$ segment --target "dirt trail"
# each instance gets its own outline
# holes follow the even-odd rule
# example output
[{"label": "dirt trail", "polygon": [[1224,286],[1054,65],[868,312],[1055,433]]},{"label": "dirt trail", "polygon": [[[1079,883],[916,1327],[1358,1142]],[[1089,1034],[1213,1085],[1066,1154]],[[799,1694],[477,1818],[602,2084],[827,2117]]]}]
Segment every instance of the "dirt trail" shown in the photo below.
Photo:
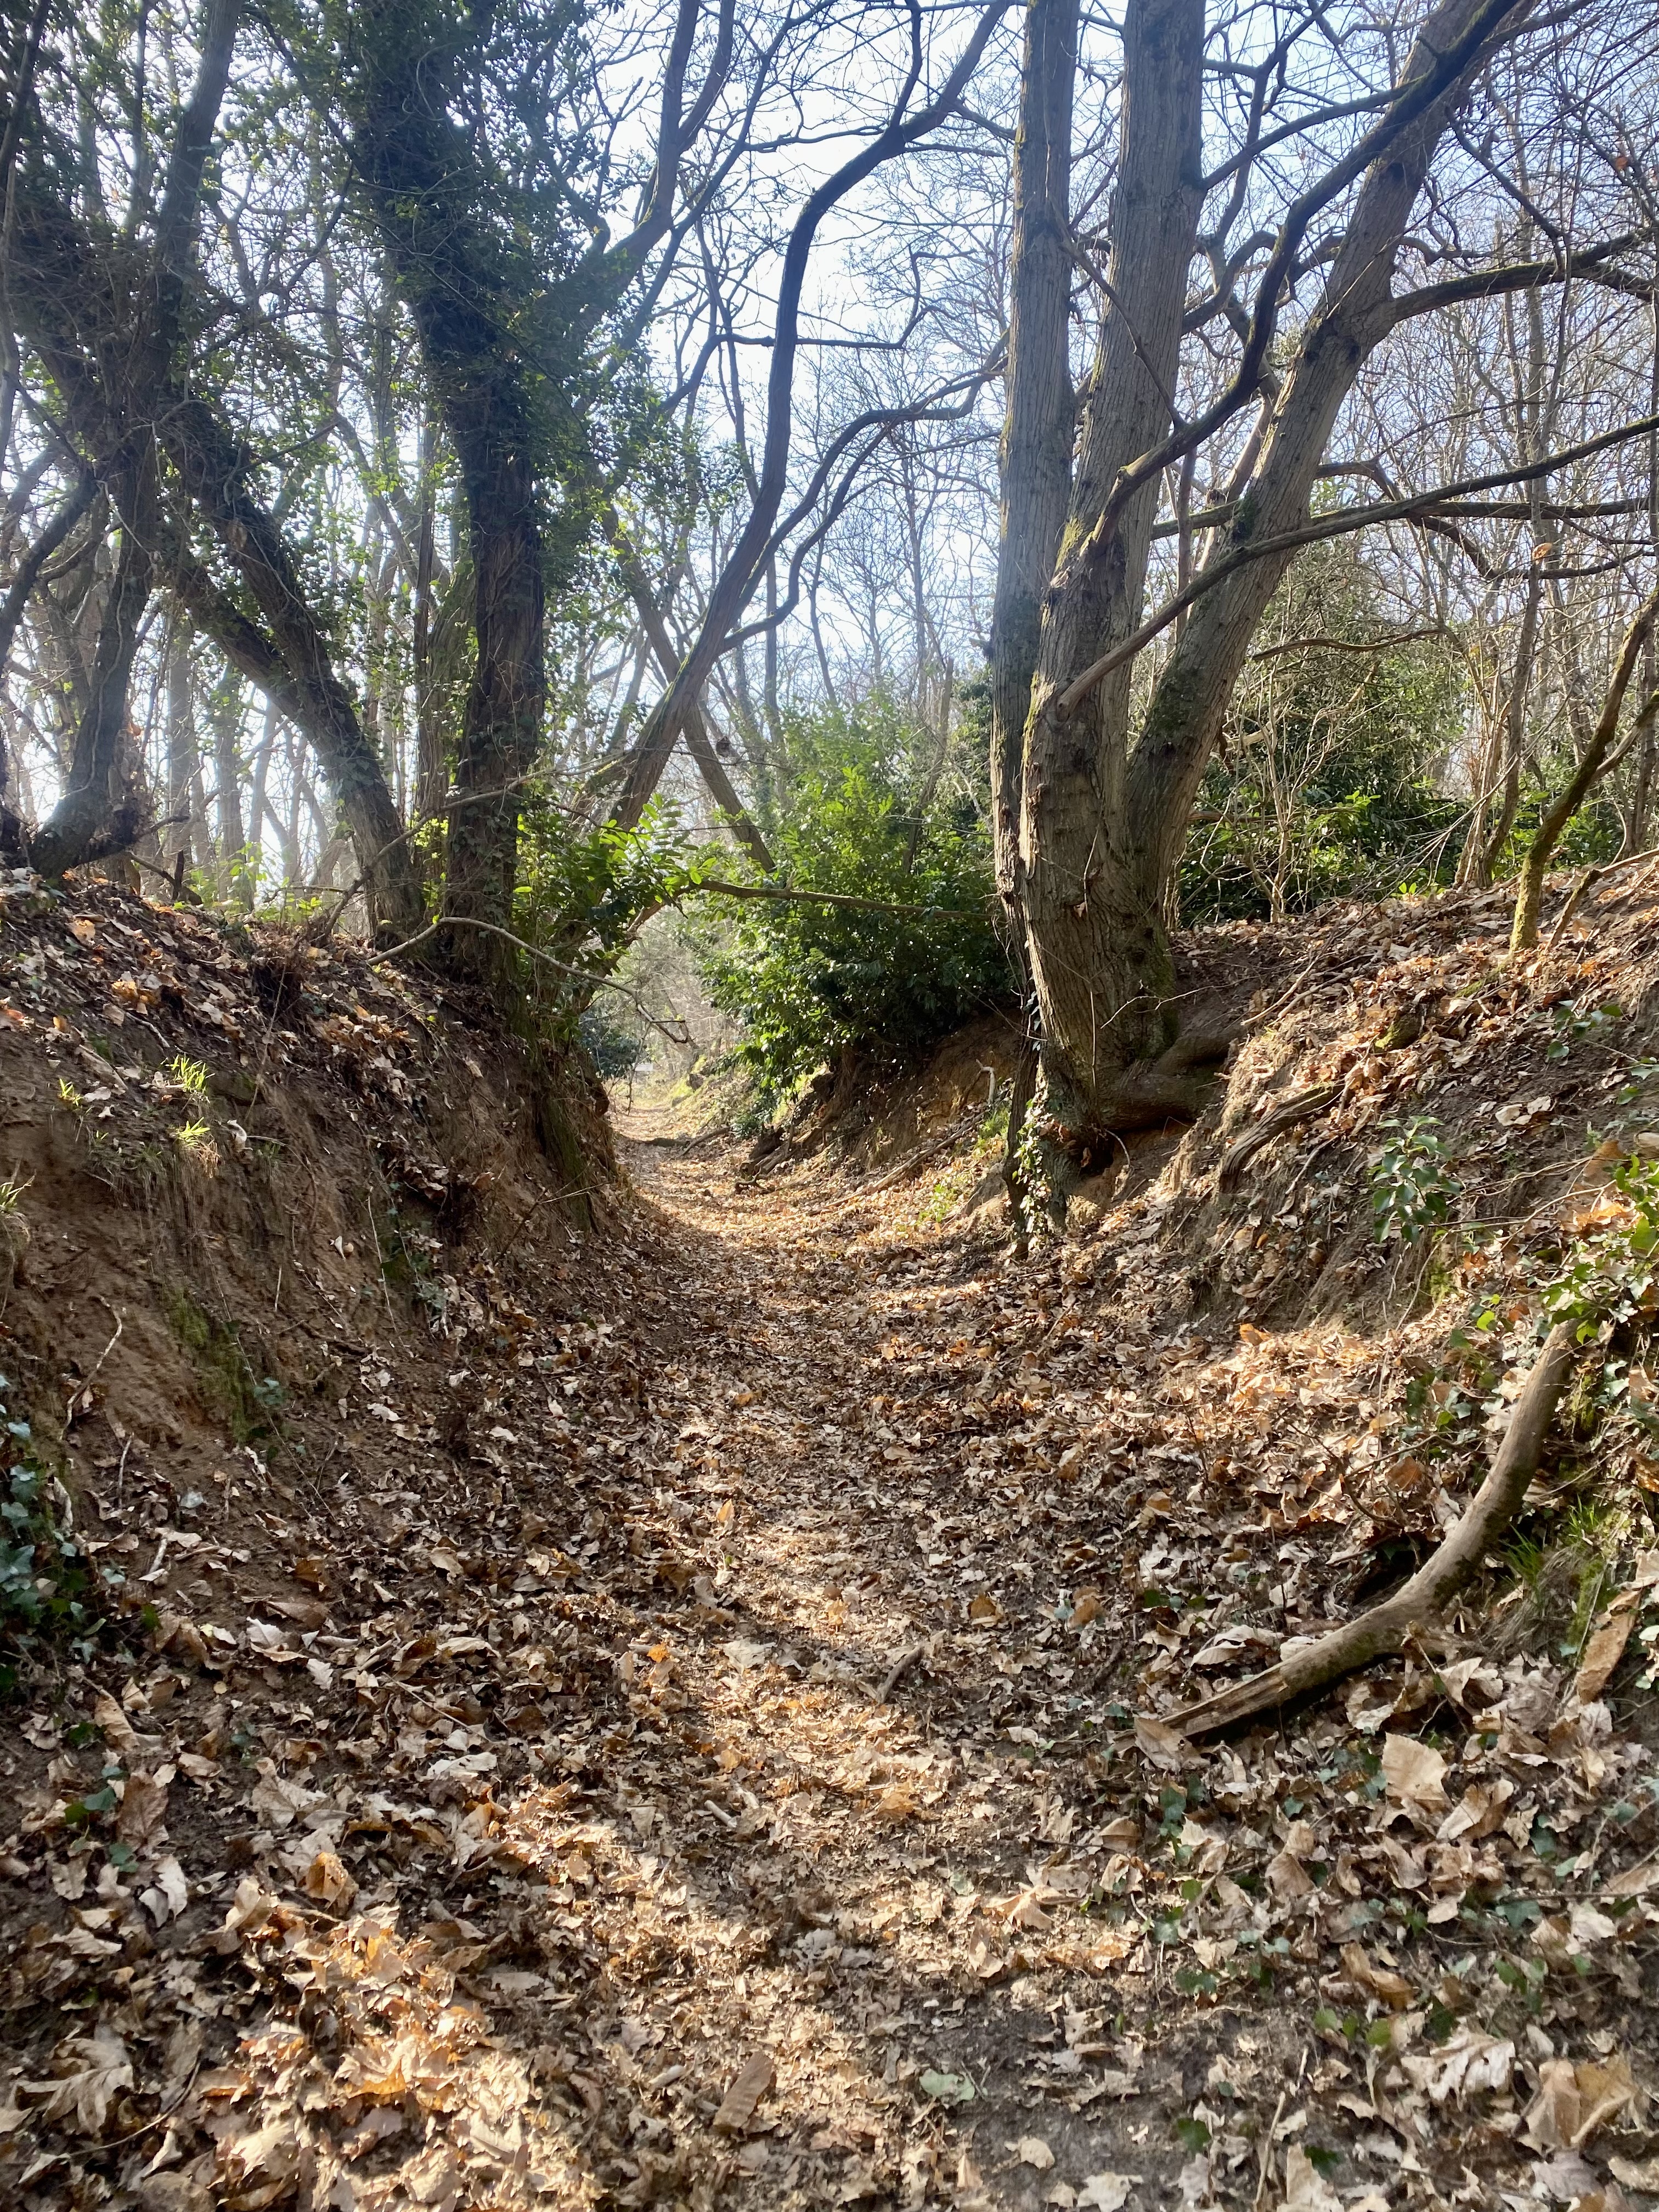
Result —
[{"label": "dirt trail", "polygon": [[[1091,2212],[1518,2212],[1659,2196],[1659,1762],[1655,1753],[1659,1429],[1645,1323],[1595,1353],[1550,1446],[1520,1552],[1407,1653],[1235,1742],[1193,1749],[1161,1719],[1397,1582],[1478,1475],[1542,1327],[1541,1295],[1571,1237],[1613,1266],[1659,1206],[1659,1075],[1644,968],[1658,915],[1633,901],[1620,945],[1512,974],[1463,908],[1431,902],[1322,939],[1328,970],[1254,1030],[1203,1124],[1146,1141],[1024,1262],[963,1205],[994,1155],[976,1048],[872,1130],[863,1182],[807,1154],[810,1128],[762,1162],[643,1109],[621,1118],[629,1188],[595,1187],[579,1233],[489,1037],[433,1020],[410,988],[307,957],[267,1097],[242,1066],[272,1035],[262,950],[106,893],[83,914],[34,908],[0,1048],[34,1231],[8,1314],[7,1370],[34,1379],[110,1610],[82,1645],[40,1647],[1,1760],[17,1810],[0,1853],[9,2061],[0,2068],[0,2200],[33,2212],[399,2212],[503,2208],[1091,2207]],[[1455,1246],[1378,1237],[1368,1164],[1393,1115],[1435,1102],[1467,1219]],[[1224,1193],[1215,1175],[1230,1139],[1283,1092],[1341,1082],[1330,1121],[1291,1127]],[[180,1052],[205,1060],[212,1158],[181,1156]],[[155,1037],[141,1050],[115,1020],[129,986]]]},{"label": "dirt trail", "polygon": [[[1103,1761],[1088,1631],[1066,1632],[1055,1619],[1101,1532],[1097,1481],[1074,1497],[963,1469],[957,1432],[986,1413],[986,1322],[1002,1262],[980,1245],[934,1233],[921,1245],[835,1185],[735,1188],[731,1153],[639,1139],[640,1115],[623,1156],[647,1202],[680,1239],[683,1364],[660,1379],[684,1396],[680,1482],[658,1501],[680,1526],[688,1599],[623,1660],[636,1731],[613,1777],[617,1824],[585,1831],[595,1903],[618,1881],[632,1893],[615,2033],[637,2062],[639,2189],[673,2191],[700,2168],[722,2189],[750,2177],[757,2203],[1115,2203],[1142,2183],[1147,2205],[1166,2199],[1192,2151],[1175,2124],[1224,2075],[1236,2115],[1271,2109],[1307,2048],[1268,2020],[1159,2018],[1169,1988],[1133,1926],[1083,1911],[1105,1864],[1141,1837],[1121,1799],[1090,1814]],[[755,2057],[772,2080],[752,2121],[714,2106]],[[723,2179],[694,2148],[709,2119],[729,2152]],[[534,1817],[515,1842],[536,1856]]]}]

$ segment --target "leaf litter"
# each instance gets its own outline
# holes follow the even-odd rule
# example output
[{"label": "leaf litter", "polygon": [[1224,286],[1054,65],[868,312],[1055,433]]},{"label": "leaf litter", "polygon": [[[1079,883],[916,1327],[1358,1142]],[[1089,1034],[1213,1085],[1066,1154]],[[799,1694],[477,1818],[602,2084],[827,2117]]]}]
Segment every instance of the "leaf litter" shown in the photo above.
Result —
[{"label": "leaf litter", "polygon": [[[1518,1633],[1527,1595],[1425,1626],[1407,1653],[1238,1741],[1197,1747],[1160,1716],[1352,1612],[1372,1576],[1432,1540],[1480,1468],[1540,1318],[1548,1233],[1598,1197],[1561,1101],[1629,1089],[1641,1036],[1558,1061],[1559,1008],[1618,988],[1639,1008],[1642,906],[1518,977],[1494,960],[1479,902],[1444,900],[1318,933],[1212,933],[1302,1002],[1249,1030],[1217,1109],[1188,1136],[1138,1147],[1074,1240],[1015,1262],[966,1212],[793,1162],[757,1187],[719,1141],[633,1142],[635,1196],[609,1216],[571,1296],[568,1237],[458,1267],[425,1342],[362,1300],[344,1368],[368,1513],[350,1527],[303,1492],[282,1500],[272,1576],[232,1559],[195,1599],[189,1581],[251,1525],[192,1526],[159,1483],[131,1559],[149,1612],[131,1668],[95,1658],[34,1691],[6,1874],[13,2064],[0,2100],[1,2185],[17,2203],[198,2207],[715,2203],[1333,2207],[1576,2205],[1601,2212],[1659,2191],[1650,2008],[1659,1847],[1642,1632],[1656,1587],[1639,1379],[1597,1434],[1600,1459],[1637,1501],[1562,1636]],[[1419,1287],[1417,1255],[1357,1220],[1385,1114],[1462,1084],[1457,1173],[1496,1234]],[[1252,1101],[1322,1081],[1342,1085],[1332,1121],[1287,1130],[1224,1200],[1214,1170]],[[83,961],[111,924],[180,932],[112,897],[71,918]],[[1567,1437],[1540,1485],[1546,1534],[1583,1486]],[[443,1442],[448,1362],[471,1368],[460,1456]],[[398,1056],[365,975],[345,1022]],[[222,981],[208,1001],[224,1035],[260,1018]],[[953,1205],[984,1161],[969,1144],[935,1188]],[[1429,1015],[1403,1049],[1376,1046],[1404,1003]],[[1448,1320],[1475,1302],[1495,1316],[1470,1352]]]}]

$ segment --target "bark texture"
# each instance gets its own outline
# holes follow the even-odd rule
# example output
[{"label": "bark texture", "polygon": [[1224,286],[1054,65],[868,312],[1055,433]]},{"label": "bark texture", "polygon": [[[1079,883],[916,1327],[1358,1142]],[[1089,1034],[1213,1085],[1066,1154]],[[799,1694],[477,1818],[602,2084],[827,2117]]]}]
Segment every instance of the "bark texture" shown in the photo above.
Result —
[{"label": "bark texture", "polygon": [[[1026,738],[1020,888],[1044,1033],[1042,1114],[1056,1160],[1085,1157],[1106,1132],[1194,1111],[1198,1050],[1177,1046],[1166,904],[1195,798],[1259,620],[1294,555],[1289,549],[1243,562],[1194,603],[1130,747],[1128,663],[1093,681],[1091,669],[1137,628],[1156,492],[1141,456],[1158,451],[1173,421],[1172,385],[1196,213],[1201,11],[1188,0],[1135,0],[1127,15],[1124,141],[1113,224],[1110,307],[1091,395],[1071,520],[1046,616]],[[1435,149],[1488,46],[1525,12],[1486,0],[1444,0],[1425,23],[1401,70],[1397,112],[1376,125],[1376,154],[1362,178],[1316,310],[1293,350],[1250,481],[1203,565],[1214,568],[1303,523],[1334,422],[1369,352],[1390,326],[1393,264]],[[1115,501],[1115,527],[1101,528],[1113,477],[1133,460],[1138,491]]]},{"label": "bark texture", "polygon": [[1001,453],[999,555],[991,625],[991,777],[997,884],[1006,900],[1017,902],[1022,805],[1022,755],[1045,596],[1055,567],[1069,504],[1076,405],[1069,365],[1069,311],[1073,266],[1069,233],[1073,112],[1078,40],[1078,0],[1032,0],[1026,16],[1020,114],[1014,155],[1010,319]]},{"label": "bark texture", "polygon": [[1133,496],[1103,542],[1097,527],[1119,473],[1167,432],[1201,195],[1202,0],[1132,0],[1125,16],[1121,166],[1110,214],[1109,302],[1085,399],[1077,470],[1059,562],[1043,620],[1023,757],[1024,804],[1015,894],[1024,917],[1043,1038],[1042,1110],[1045,1123],[1073,1133],[1085,1152],[1099,1128],[1159,1115],[1155,1096],[1132,1109],[1122,1092],[1125,1070],[1157,1057],[1170,1041],[1169,951],[1161,921],[1162,880],[1139,866],[1127,812],[1125,776],[1130,674],[1127,665],[1097,685],[1077,710],[1063,719],[1052,709],[1060,692],[1107,644],[1129,634],[1139,618],[1158,489],[1154,480]]}]

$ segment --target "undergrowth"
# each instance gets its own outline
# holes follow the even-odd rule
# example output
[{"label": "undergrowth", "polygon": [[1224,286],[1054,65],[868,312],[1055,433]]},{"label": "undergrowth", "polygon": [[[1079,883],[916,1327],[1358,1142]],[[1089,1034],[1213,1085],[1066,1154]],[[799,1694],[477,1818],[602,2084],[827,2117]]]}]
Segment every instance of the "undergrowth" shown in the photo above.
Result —
[{"label": "undergrowth", "polygon": [[[0,1696],[9,1697],[16,1688],[20,1668],[28,1655],[45,1642],[64,1638],[85,1642],[100,1612],[93,1572],[84,1551],[64,1523],[53,1497],[58,1486],[40,1461],[29,1422],[12,1416],[9,1402],[0,1402],[0,1414],[11,1458],[0,1501]],[[12,1385],[0,1376],[0,1388],[9,1400]]]}]

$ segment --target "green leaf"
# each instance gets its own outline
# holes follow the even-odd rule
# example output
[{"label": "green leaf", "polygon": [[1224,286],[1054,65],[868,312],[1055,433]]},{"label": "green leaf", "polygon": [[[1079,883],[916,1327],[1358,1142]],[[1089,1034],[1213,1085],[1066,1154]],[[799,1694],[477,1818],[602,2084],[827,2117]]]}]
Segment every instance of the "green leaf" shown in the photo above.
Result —
[{"label": "green leaf", "polygon": [[961,2106],[972,2102],[976,2094],[974,2083],[965,2075],[928,2069],[922,2072],[919,2079],[919,2087],[922,2094],[942,2104]]}]

